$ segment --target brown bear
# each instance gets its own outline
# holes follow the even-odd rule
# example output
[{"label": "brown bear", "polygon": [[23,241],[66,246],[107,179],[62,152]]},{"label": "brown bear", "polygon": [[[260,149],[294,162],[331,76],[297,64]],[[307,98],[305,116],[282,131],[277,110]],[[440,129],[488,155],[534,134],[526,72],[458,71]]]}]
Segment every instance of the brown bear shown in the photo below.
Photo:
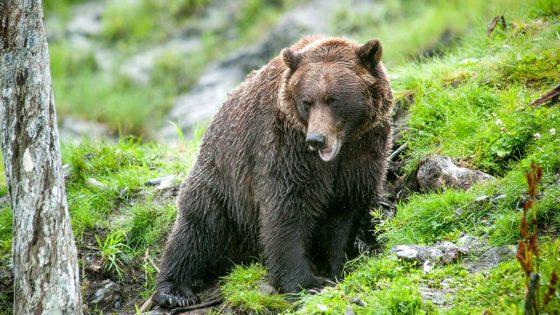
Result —
[{"label": "brown bear", "polygon": [[341,276],[344,263],[356,254],[353,246],[360,221],[366,218],[369,207],[380,192],[386,172],[388,151],[390,147],[392,94],[381,59],[382,47],[379,41],[373,39],[362,46],[348,39],[311,36],[302,39],[257,71],[253,71],[237,89],[230,94],[206,131],[197,160],[182,186],[178,199],[178,214],[161,262],[154,300],[159,305],[168,308],[195,304],[198,300],[193,290],[226,272],[233,263],[244,263],[256,257],[263,257],[272,283],[279,291],[287,293],[323,287],[326,275],[333,279]]}]

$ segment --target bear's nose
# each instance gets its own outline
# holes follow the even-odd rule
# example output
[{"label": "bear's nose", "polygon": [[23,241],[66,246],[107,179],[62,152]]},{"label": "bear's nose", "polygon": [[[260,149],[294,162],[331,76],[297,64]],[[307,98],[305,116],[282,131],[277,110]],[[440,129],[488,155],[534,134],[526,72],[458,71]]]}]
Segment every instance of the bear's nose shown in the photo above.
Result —
[{"label": "bear's nose", "polygon": [[306,139],[306,144],[313,150],[320,150],[324,148],[325,146],[325,138],[322,134],[318,133],[308,133]]}]

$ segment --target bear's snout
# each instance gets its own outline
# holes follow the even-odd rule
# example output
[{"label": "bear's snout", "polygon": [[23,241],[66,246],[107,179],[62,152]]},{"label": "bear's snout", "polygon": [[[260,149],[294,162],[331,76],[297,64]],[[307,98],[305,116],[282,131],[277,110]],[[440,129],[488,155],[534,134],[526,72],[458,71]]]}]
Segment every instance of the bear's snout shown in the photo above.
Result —
[{"label": "bear's snout", "polygon": [[312,151],[322,150],[325,146],[326,145],[325,136],[320,133],[314,132],[310,133],[308,133],[306,137],[306,143]]}]

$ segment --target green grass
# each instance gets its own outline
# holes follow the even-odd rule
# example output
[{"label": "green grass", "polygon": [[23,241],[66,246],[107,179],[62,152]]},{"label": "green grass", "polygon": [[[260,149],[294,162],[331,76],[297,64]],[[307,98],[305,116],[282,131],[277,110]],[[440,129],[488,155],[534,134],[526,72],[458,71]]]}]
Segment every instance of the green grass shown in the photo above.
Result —
[{"label": "green grass", "polygon": [[[453,235],[455,231],[471,230],[477,226],[488,210],[488,206],[474,204],[475,196],[472,192],[467,192],[448,190],[442,193],[418,194],[411,197],[409,201],[398,206],[398,214],[394,219],[387,222],[384,227],[385,231],[382,236],[387,242],[386,246],[389,249],[396,245],[403,244],[431,244],[442,238],[442,236]],[[414,225],[410,226],[412,221]]]},{"label": "green grass", "polygon": [[[111,214],[123,212],[133,214],[133,220],[137,213],[141,213],[143,208],[153,205],[152,199],[146,197],[155,194],[153,189],[145,186],[145,182],[154,178],[169,175],[185,176],[187,171],[194,159],[197,150],[186,151],[184,147],[172,149],[143,144],[136,140],[125,139],[116,144],[85,141],[78,145],[69,145],[63,146],[63,163],[69,163],[73,170],[70,179],[67,183],[69,206],[72,219],[72,225],[77,238],[80,238],[84,231],[99,225],[105,226],[107,217]],[[91,177],[106,186],[101,188],[86,183]],[[170,211],[163,209],[151,209],[156,212],[152,215],[158,215],[163,211]],[[134,206],[129,206],[134,201]],[[142,203],[136,203],[139,199]]]},{"label": "green grass", "polygon": [[236,311],[260,314],[269,312],[270,310],[279,311],[285,311],[291,306],[282,295],[276,294],[267,294],[260,291],[259,288],[261,283],[266,283],[266,271],[263,264],[255,263],[247,267],[237,266],[232,270],[230,274],[223,278],[224,283],[221,287],[221,291],[225,299]]},{"label": "green grass", "polygon": [[105,272],[112,274],[116,274],[118,278],[122,280],[123,276],[123,269],[124,261],[126,258],[126,252],[130,252],[130,247],[126,243],[126,234],[124,230],[116,230],[116,231],[106,236],[103,242],[97,235],[95,236],[98,247],[99,248]]},{"label": "green grass", "polygon": [[158,127],[157,122],[163,118],[171,107],[176,90],[169,80],[159,86],[142,86],[122,76],[103,73],[98,70],[92,55],[77,51],[72,51],[63,43],[50,44],[51,67],[57,110],[60,116],[71,116],[87,120],[92,120],[106,123],[112,132],[124,135],[133,134],[140,136],[149,136],[149,131]]},{"label": "green grass", "polygon": [[[469,272],[460,265],[452,265],[444,267],[437,267],[428,273],[390,257],[378,258],[361,257],[347,266],[351,271],[344,281],[334,288],[327,288],[318,295],[305,295],[299,303],[297,313],[304,314],[343,314],[348,307],[357,314],[481,314],[487,309],[497,314],[523,314],[524,274],[516,260],[505,261],[488,272],[476,273]],[[560,264],[558,260],[560,241],[547,239],[542,247],[540,266],[542,276],[540,296],[542,297],[549,282],[552,269],[559,270]],[[443,298],[442,305],[423,301],[421,291],[441,292]],[[548,311],[558,309],[559,303],[557,298],[552,304],[548,306]]]},{"label": "green grass", "polygon": [[160,206],[161,205],[155,205],[149,202],[139,205],[134,205],[130,211],[131,219],[128,226],[128,242],[132,247],[134,249],[141,250],[147,247],[156,245],[163,246],[161,242],[170,230],[175,218],[176,211],[174,203]]},{"label": "green grass", "polygon": [[12,224],[12,212],[10,206],[5,206],[0,209],[0,261],[5,261],[10,257],[11,253],[12,231],[13,233]]},{"label": "green grass", "polygon": [[[463,46],[445,57],[431,62],[407,66],[400,69],[401,77],[393,83],[395,88],[416,95],[411,110],[410,131],[405,134],[403,141],[408,143],[409,160],[406,170],[411,173],[422,159],[433,154],[449,156],[498,177],[496,183],[476,188],[468,192],[448,192],[414,196],[410,202],[400,205],[395,220],[389,223],[386,235],[391,245],[402,241],[411,242],[430,243],[455,230],[470,230],[489,235],[492,244],[508,244],[516,241],[519,237],[514,228],[519,218],[519,205],[526,188],[524,175],[533,160],[543,166],[545,177],[538,212],[544,224],[557,228],[560,209],[557,202],[560,198],[555,182],[560,165],[560,158],[557,152],[560,142],[560,138],[555,130],[560,124],[560,109],[556,105],[534,108],[527,105],[552,86],[557,77],[559,60],[557,35],[560,28],[560,21],[556,18],[540,17],[534,20],[515,11],[507,16],[518,27],[489,38],[482,33],[467,35]],[[475,204],[475,196],[487,195],[495,197],[502,194],[507,196],[495,204]],[[477,226],[476,221],[483,218],[489,227]],[[452,219],[457,208],[461,208],[459,220]],[[463,62],[468,58],[476,58],[469,62]]]},{"label": "green grass", "polygon": [[[426,51],[431,50],[437,53],[446,52],[456,45],[463,35],[474,29],[483,32],[486,26],[494,16],[503,14],[506,7],[508,12],[522,8],[522,2],[513,0],[498,0],[490,1],[482,0],[460,1],[427,0],[417,1],[409,1],[391,0],[378,5],[377,9],[353,14],[342,8],[332,22],[334,31],[348,33],[360,41],[366,41],[374,37],[380,39],[384,46],[384,61],[390,68],[418,58]],[[440,43],[444,34],[450,35],[447,44]],[[545,3],[542,8],[547,12],[549,12]],[[407,30],[399,32],[394,30]]]}]

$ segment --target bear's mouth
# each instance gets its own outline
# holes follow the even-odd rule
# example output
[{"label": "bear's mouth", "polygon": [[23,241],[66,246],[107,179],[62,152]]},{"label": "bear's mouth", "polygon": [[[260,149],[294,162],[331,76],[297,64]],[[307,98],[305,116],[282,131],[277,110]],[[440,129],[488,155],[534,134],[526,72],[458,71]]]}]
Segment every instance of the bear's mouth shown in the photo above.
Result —
[{"label": "bear's mouth", "polygon": [[340,147],[338,139],[335,139],[334,143],[331,145],[319,150],[319,155],[322,160],[326,162],[330,161],[334,159],[338,153]]}]

